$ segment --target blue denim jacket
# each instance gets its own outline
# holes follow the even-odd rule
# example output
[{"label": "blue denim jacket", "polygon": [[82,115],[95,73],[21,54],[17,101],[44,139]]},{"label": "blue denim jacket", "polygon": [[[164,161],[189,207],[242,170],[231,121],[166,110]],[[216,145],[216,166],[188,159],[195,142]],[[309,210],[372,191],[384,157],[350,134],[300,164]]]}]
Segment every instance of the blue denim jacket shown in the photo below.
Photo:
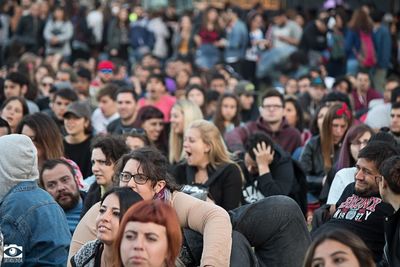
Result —
[{"label": "blue denim jacket", "polygon": [[65,215],[62,209],[47,192],[39,188],[36,182],[32,181],[26,181],[18,184],[5,196],[0,204],[0,227],[4,237],[4,244],[14,246],[13,250],[9,247],[5,247],[5,256],[15,253],[13,258],[3,258],[3,266],[66,266],[68,254],[69,245],[71,237]]}]

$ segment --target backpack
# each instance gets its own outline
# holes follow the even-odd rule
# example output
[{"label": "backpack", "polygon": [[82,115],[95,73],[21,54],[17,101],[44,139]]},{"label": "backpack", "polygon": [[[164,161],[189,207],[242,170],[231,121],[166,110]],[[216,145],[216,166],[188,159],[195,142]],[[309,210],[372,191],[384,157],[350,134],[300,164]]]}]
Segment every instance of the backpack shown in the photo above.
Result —
[{"label": "backpack", "polygon": [[360,52],[356,54],[361,67],[368,68],[375,66],[377,60],[376,59],[376,54],[372,37],[372,34],[364,32],[365,31],[360,31],[359,34],[361,45]]},{"label": "backpack", "polygon": [[130,42],[131,46],[133,49],[137,49],[141,47],[147,47],[151,50],[153,49],[155,42],[155,36],[153,32],[149,30],[148,30],[147,26],[141,25],[138,23],[132,26],[130,30],[131,33],[130,38]]}]

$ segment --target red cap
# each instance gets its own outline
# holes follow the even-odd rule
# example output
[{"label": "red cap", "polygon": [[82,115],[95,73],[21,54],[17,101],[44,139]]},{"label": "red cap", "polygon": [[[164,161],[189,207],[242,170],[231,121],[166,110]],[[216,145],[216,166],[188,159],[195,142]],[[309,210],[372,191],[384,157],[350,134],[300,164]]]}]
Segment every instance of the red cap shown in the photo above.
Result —
[{"label": "red cap", "polygon": [[100,62],[97,67],[97,70],[108,69],[114,70],[114,65],[111,61],[105,60],[104,60]]}]

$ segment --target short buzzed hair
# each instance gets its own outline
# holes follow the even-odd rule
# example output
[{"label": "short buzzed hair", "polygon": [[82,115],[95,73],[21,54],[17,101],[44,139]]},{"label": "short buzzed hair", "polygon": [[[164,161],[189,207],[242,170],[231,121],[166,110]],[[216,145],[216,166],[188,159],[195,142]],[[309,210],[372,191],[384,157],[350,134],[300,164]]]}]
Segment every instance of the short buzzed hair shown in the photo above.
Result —
[{"label": "short buzzed hair", "polygon": [[400,194],[400,156],[396,155],[389,158],[384,161],[379,169],[379,173],[384,177],[384,179],[387,183],[391,191],[392,191],[396,194]]}]

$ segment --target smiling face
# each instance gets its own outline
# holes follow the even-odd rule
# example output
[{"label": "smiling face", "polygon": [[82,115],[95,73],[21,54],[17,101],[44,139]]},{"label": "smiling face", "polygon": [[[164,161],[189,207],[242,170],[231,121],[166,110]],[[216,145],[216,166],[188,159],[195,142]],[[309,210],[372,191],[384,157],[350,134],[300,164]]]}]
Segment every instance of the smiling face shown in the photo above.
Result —
[{"label": "smiling face", "polygon": [[112,178],[114,174],[114,163],[113,163],[109,160],[107,160],[105,155],[102,151],[101,148],[94,148],[92,151],[91,161],[92,163],[92,171],[96,179],[97,184],[102,185],[108,187],[112,184]]},{"label": "smiling face", "polygon": [[142,266],[155,267],[160,267],[165,266],[165,261],[168,254],[168,240],[165,226],[149,222],[145,223],[129,221],[124,230],[123,236],[120,247],[121,259],[124,267]]},{"label": "smiling face", "polygon": [[1,112],[1,118],[2,118],[7,121],[13,133],[15,130],[17,126],[22,119],[24,115],[23,114],[23,108],[22,103],[18,100],[12,100],[5,106]]},{"label": "smiling face", "polygon": [[315,251],[311,266],[314,267],[326,266],[355,267],[360,267],[359,263],[355,255],[351,249],[347,246],[339,242],[332,240],[327,240],[318,245]]},{"label": "smiling face", "polygon": [[175,134],[183,134],[184,130],[184,117],[182,111],[179,109],[174,107],[171,111],[171,119],[170,117],[171,128]]},{"label": "smiling face", "polygon": [[210,151],[210,145],[206,144],[201,137],[201,134],[199,130],[195,128],[189,128],[185,133],[183,145],[183,148],[185,152],[188,165],[198,167],[202,167],[208,164],[209,160],[208,152]]},{"label": "smiling face", "polygon": [[75,116],[75,115],[66,113],[68,114],[64,117],[64,123],[67,134],[72,136],[76,136],[81,134],[85,132],[85,128],[88,127],[89,121],[82,117],[80,118]]},{"label": "smiling face", "polygon": [[[165,187],[165,181],[157,181],[153,187],[153,182],[149,179],[143,184],[137,184],[133,178],[128,182],[124,182],[120,181],[120,186],[123,187],[129,187],[134,191],[138,193],[144,200],[150,200],[154,198],[155,194]],[[123,171],[132,175],[137,174],[143,174],[142,167],[141,169],[139,161],[133,159],[129,159],[131,160],[128,160],[123,169]]]},{"label": "smiling face", "polygon": [[120,203],[118,197],[114,194],[109,194],[104,200],[100,208],[99,214],[96,219],[97,239],[101,240],[104,244],[108,245],[112,245],[116,238],[118,233],[120,216]]},{"label": "smiling face", "polygon": [[147,84],[146,91],[147,89],[148,96],[151,100],[155,101],[159,100],[162,95],[164,94],[166,89],[163,83],[159,80],[154,78],[150,78]]},{"label": "smiling face", "polygon": [[375,179],[379,174],[374,162],[363,158],[358,158],[356,165],[357,170],[355,174],[355,190],[358,195],[364,197],[368,197],[379,193],[378,185]]},{"label": "smiling face", "polygon": [[162,131],[164,128],[164,124],[163,119],[155,118],[151,118],[153,119],[149,119],[143,122],[142,127],[145,130],[146,134],[150,140],[150,141],[154,142],[158,140]]}]

